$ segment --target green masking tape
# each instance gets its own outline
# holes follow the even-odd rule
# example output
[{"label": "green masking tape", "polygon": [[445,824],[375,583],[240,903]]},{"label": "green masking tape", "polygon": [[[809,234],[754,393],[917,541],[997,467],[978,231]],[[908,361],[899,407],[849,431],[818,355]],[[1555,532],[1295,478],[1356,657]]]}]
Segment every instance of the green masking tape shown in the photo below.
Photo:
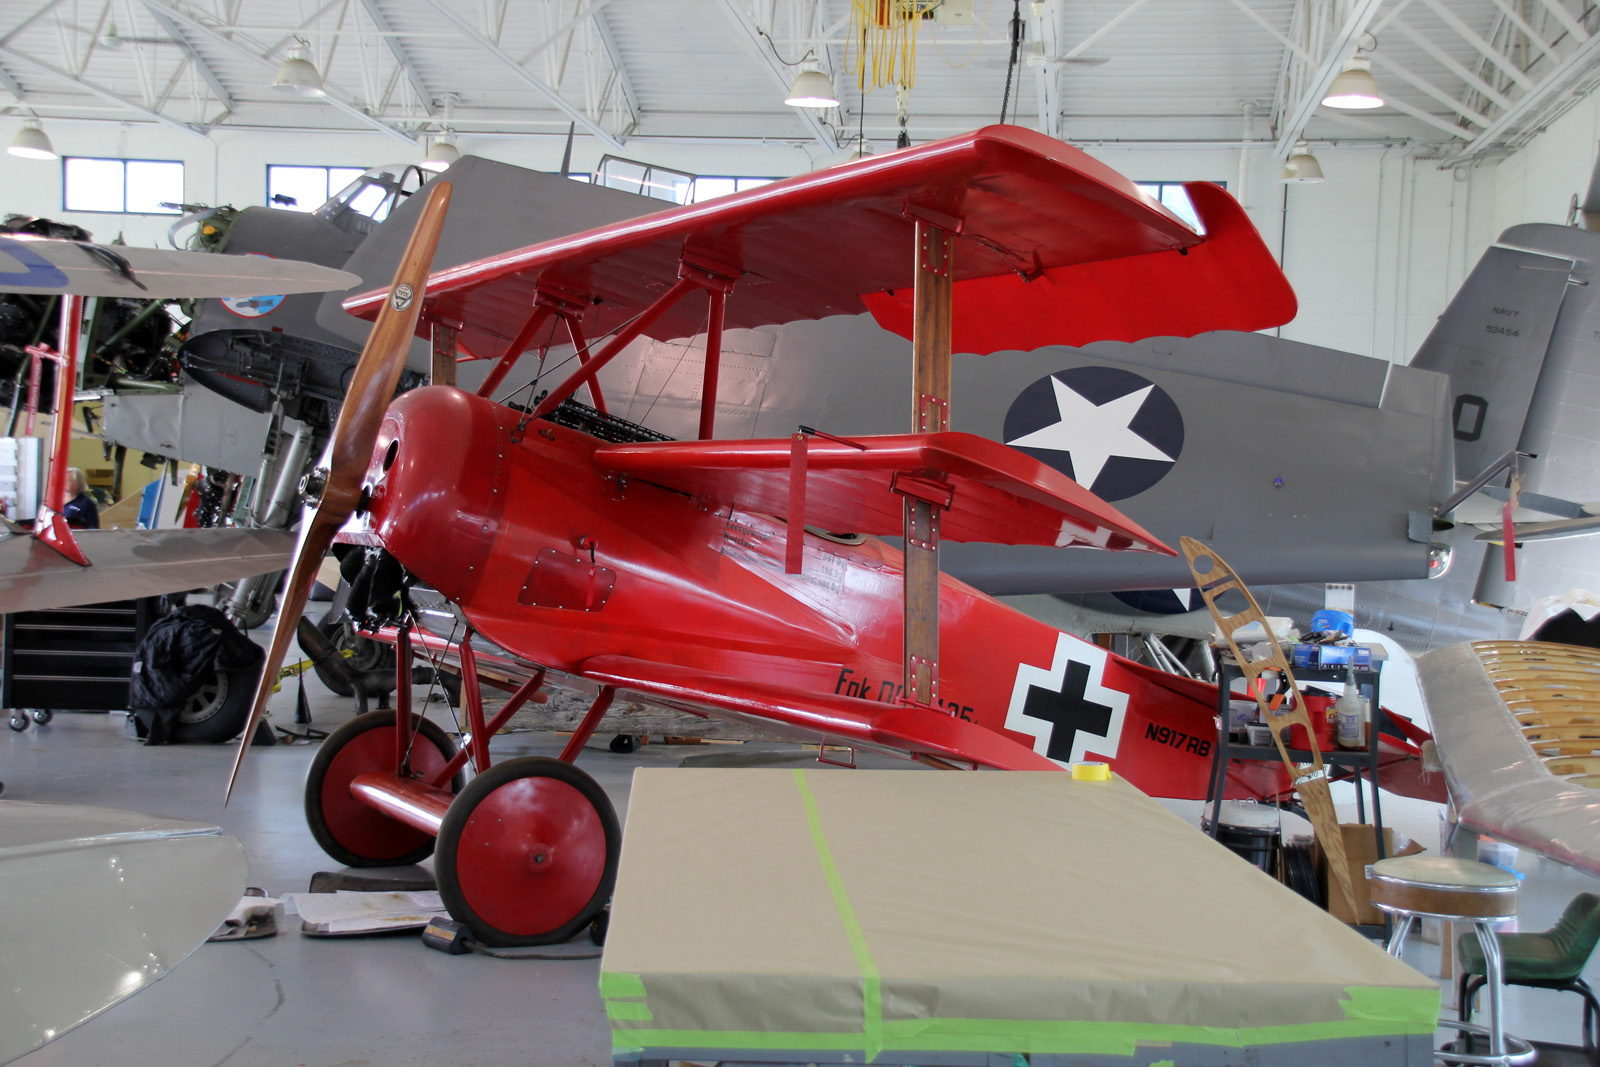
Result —
[{"label": "green masking tape", "polygon": [[869,1063],[883,1047],[883,1030],[881,978],[861,929],[854,909],[846,893],[823,832],[815,799],[807,784],[804,769],[794,769],[793,775],[804,804],[813,844],[862,978],[863,988],[863,1032],[866,1057]]}]

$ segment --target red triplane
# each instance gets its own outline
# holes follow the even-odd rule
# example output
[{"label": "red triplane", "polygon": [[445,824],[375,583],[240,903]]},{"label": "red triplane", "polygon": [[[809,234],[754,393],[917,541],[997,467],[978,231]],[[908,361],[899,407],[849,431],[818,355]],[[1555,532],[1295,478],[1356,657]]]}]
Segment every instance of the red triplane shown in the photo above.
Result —
[{"label": "red triplane", "polygon": [[[1067,145],[1015,127],[994,128],[631,221],[427,275],[450,187],[434,183],[392,288],[347,301],[350,311],[377,320],[343,407],[287,588],[264,679],[274,678],[322,555],[334,540],[374,550],[371,566],[443,596],[462,630],[453,637],[419,628],[409,592],[397,601],[398,709],[360,715],[326,739],[309,773],[305,805],[313,833],[331,856],[352,866],[417,862],[435,848],[439,889],[451,913],[491,945],[565,940],[590,922],[611,894],[621,840],[617,818],[602,789],[573,762],[618,693],[707,716],[756,722],[811,742],[888,751],[940,766],[1054,770],[1076,760],[1105,759],[1135,785],[1159,796],[1204,796],[1217,690],[1134,664],[1018,613],[937,570],[940,539],[1172,552],[1086,488],[1015,449],[950,429],[950,353],[1272,326],[1294,315],[1294,294],[1238,205],[1214,185],[1188,187],[1207,232],[1202,237],[1117,174]],[[912,434],[857,438],[805,431],[783,440],[713,441],[721,331],[866,311],[913,341]],[[699,441],[663,441],[606,416],[596,374],[638,335],[669,339],[704,331],[707,337]],[[559,759],[523,757],[490,764],[488,738],[552,678],[599,693]],[[408,676],[415,642],[458,662],[468,734],[464,750],[410,710]],[[579,367],[544,396],[517,407],[490,399],[508,370],[558,320],[579,352]],[[389,401],[414,332],[433,338],[435,383]],[[477,661],[486,655],[525,680],[492,721],[484,722]],[[1233,794],[1265,796],[1285,791],[1283,770],[1259,765],[1230,779]],[[453,387],[456,363],[498,360],[476,395]],[[904,535],[906,552],[864,535]],[[1396,740],[1390,760],[1413,758],[1417,750]],[[271,690],[263,681],[247,741]],[[570,400],[587,386],[598,412]]]}]

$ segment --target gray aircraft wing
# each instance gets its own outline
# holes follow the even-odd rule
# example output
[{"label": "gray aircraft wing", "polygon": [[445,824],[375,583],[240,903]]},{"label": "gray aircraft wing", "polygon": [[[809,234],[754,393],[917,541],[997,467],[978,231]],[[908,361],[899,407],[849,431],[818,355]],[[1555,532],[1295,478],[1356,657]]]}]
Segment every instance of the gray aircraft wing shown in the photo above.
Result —
[{"label": "gray aircraft wing", "polygon": [[32,537],[15,533],[0,540],[0,614],[152,596],[212,585],[286,568],[296,537],[289,531],[245,529],[207,529],[203,530],[74,530],[77,541],[92,563],[88,568],[69,561],[53,548]]},{"label": "gray aircraft wing", "polygon": [[[1450,492],[1449,397],[1443,376],[1257,334],[1221,332],[1189,338],[955,356],[952,428],[1014,444],[1090,488],[1165,541],[1187,534],[1211,542],[1252,582],[1328,581],[1428,576],[1431,504]],[[786,436],[801,424],[842,435],[904,432],[909,421],[910,344],[863,317],[834,318],[724,334],[716,431],[718,437]],[[950,544],[941,549],[943,567],[992,594],[1161,589],[1193,585],[1182,559],[1125,560],[1065,549]],[[703,339],[638,344],[601,375],[610,412],[674,436],[694,437],[703,369]]]},{"label": "gray aircraft wing", "polygon": [[122,297],[138,299],[231,297],[246,298],[272,294],[343,291],[359,283],[360,277],[343,271],[293,260],[100,245],[19,235],[0,236],[0,292],[51,295],[61,293],[97,297]]}]

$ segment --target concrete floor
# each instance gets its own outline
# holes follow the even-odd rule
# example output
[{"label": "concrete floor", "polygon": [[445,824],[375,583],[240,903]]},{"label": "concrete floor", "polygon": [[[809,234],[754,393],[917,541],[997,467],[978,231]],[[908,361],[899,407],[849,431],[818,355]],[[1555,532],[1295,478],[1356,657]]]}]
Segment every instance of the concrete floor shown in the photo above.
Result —
[{"label": "concrete floor", "polygon": [[[204,1067],[317,1067],[477,1065],[598,1065],[610,1063],[609,1035],[596,990],[599,961],[504,961],[473,955],[454,957],[424,949],[413,935],[358,939],[308,939],[292,928],[273,939],[204,945],[159,983],[22,1060],[22,1067],[159,1064]],[[313,872],[337,869],[305,829],[300,789],[315,746],[290,745],[252,749],[231,805],[224,810],[220,799],[233,751],[231,746],[146,747],[123,738],[123,716],[61,714],[51,725],[18,733],[0,729],[0,775],[8,799],[81,803],[130,808],[220,825],[245,844],[253,883],[273,894],[305,890]],[[1542,1041],[1576,1044],[1580,1038],[1579,1000],[1570,994],[1512,988],[1507,995],[1509,1030]],[[1574,894],[1596,888],[1594,879],[1524,854],[1518,865],[1525,873],[1521,928],[1547,928]],[[707,748],[652,745],[626,756],[609,753],[601,737],[579,761],[605,788],[625,820],[631,772],[637,766],[668,766],[707,752]],[[1437,806],[1385,797],[1386,822],[1436,850]],[[496,756],[558,754],[563,739],[551,734],[521,733],[495,738]],[[316,725],[327,728],[351,716],[349,705],[310,680],[306,688]],[[1438,945],[1413,940],[1406,958],[1426,973],[1438,974]],[[287,723],[294,708],[292,683],[273,700],[274,716]],[[14,922],[49,902],[10,902]],[[1198,819],[1198,805],[1174,803],[1174,811]],[[449,712],[434,703],[429,715],[449,727]],[[586,938],[562,951],[593,951]],[[1353,822],[1353,805],[1341,805],[1341,815]],[[1590,967],[1590,982],[1600,982],[1599,964]]]}]

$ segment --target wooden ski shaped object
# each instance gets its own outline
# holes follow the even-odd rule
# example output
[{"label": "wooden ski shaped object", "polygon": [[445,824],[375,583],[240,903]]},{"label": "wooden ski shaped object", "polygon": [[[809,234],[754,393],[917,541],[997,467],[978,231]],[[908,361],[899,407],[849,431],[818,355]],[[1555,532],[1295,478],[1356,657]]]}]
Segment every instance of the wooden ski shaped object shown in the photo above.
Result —
[{"label": "wooden ski shaped object", "polygon": [[[1272,737],[1311,822],[1340,893],[1354,914],[1356,905],[1338,822],[1331,798],[1327,774],[1305,703],[1289,664],[1264,615],[1247,586],[1215,552],[1192,538],[1182,537],[1181,547],[1199,590],[1246,679],[1264,720],[1272,724]],[[1292,697],[1292,708],[1287,712],[1271,709],[1259,677],[1266,671],[1282,671]],[[1248,661],[1235,639],[1236,632],[1254,621],[1259,623],[1272,652],[1266,657]],[[1313,762],[1304,768],[1295,762],[1282,736],[1285,727],[1300,725],[1305,730]],[[1244,611],[1225,617],[1216,599],[1232,589],[1238,591],[1248,604]]]}]

